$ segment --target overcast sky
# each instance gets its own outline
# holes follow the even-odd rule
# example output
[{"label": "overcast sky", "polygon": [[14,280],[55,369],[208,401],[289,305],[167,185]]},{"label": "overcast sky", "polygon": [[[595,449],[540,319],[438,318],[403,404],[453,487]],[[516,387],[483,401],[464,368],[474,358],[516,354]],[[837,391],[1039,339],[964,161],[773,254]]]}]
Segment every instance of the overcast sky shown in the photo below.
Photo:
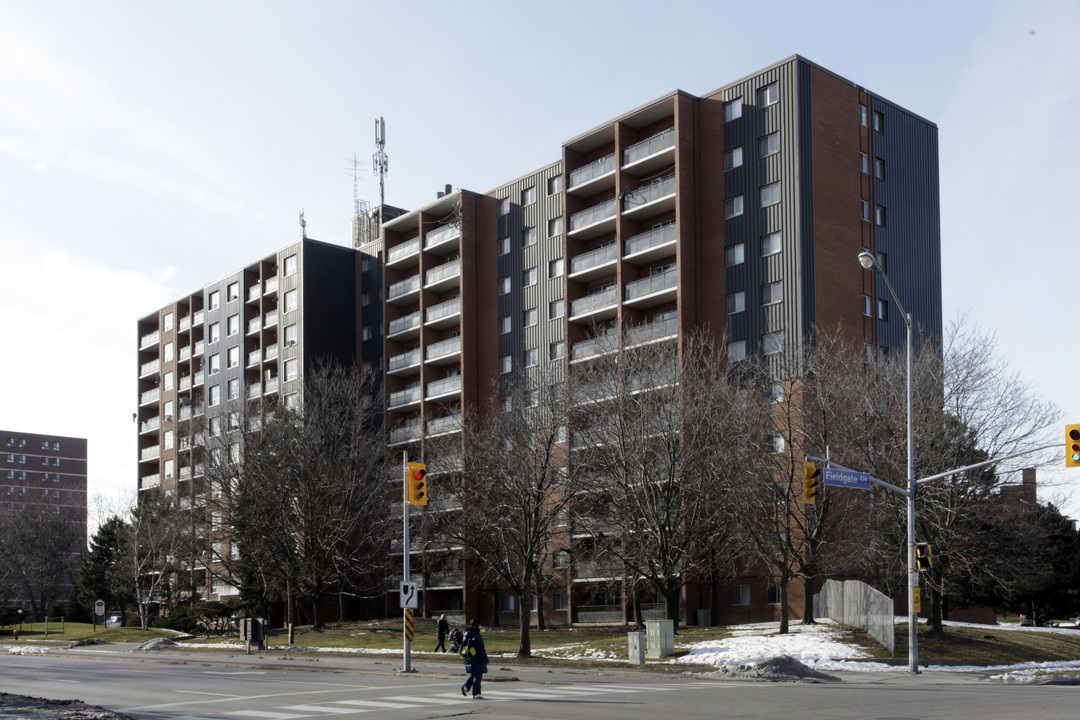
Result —
[{"label": "overcast sky", "polygon": [[[374,118],[386,117],[389,163],[386,202],[410,209],[429,203],[444,184],[484,192],[559,158],[561,142],[677,88],[699,96],[797,53],[938,124],[940,150],[944,318],[962,316],[997,336],[1001,354],[1063,411],[1062,422],[1080,422],[1079,321],[1061,310],[1078,303],[1076,225],[1063,211],[1078,204],[1076,119],[1080,116],[1080,5],[1074,0],[936,2],[598,2],[150,2],[13,0],[0,5],[0,381],[0,429],[89,438],[91,495],[135,494],[136,319],[298,237],[301,208],[311,237],[348,246],[353,205],[352,157],[359,158],[361,199],[378,202],[378,184],[371,172]],[[1080,472],[1040,470],[1041,500],[1059,499],[1068,513],[1080,518]]]}]

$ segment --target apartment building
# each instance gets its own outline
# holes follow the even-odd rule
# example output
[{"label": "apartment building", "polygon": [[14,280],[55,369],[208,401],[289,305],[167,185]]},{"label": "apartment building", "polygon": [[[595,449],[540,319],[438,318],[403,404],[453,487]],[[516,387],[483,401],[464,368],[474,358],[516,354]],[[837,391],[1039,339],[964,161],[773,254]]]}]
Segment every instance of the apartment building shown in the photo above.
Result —
[{"label": "apartment building", "polygon": [[[360,280],[366,298],[381,297],[389,449],[420,459],[426,439],[459,430],[462,409],[481,400],[497,378],[530,371],[567,372],[610,348],[613,336],[623,348],[647,341],[678,341],[695,328],[707,326],[726,343],[729,362],[798,348],[815,328],[838,328],[863,341],[867,360],[904,347],[905,323],[879,277],[862,269],[856,258],[863,249],[874,252],[921,332],[939,338],[942,330],[937,135],[936,125],[801,57],[795,56],[699,97],[677,90],[564,141],[558,161],[484,193],[446,188],[432,204],[387,221],[378,240],[357,244],[372,271]],[[489,606],[462,566],[416,579],[426,591],[427,607],[486,615],[513,610]],[[766,578],[750,578],[730,586],[718,618],[732,621],[772,618],[777,594]],[[568,622],[576,620],[575,602],[591,602],[570,566],[552,595],[545,617]],[[690,619],[703,601],[687,596],[684,609]],[[365,346],[365,361],[374,362],[381,343]]]},{"label": "apartment building", "polygon": [[302,402],[302,377],[319,360],[334,359],[351,364],[357,356],[357,252],[304,237],[189,293],[138,321],[137,455],[139,492],[157,489],[176,496],[182,508],[191,510],[196,534],[204,546],[199,556],[181,563],[193,581],[179,593],[182,598],[195,591],[202,599],[222,599],[237,595],[238,590],[210,561],[235,549],[215,546],[212,530],[216,517],[206,509],[210,489],[205,472],[208,437],[232,453],[242,453],[241,425],[258,425],[258,414],[282,404],[290,408]]}]

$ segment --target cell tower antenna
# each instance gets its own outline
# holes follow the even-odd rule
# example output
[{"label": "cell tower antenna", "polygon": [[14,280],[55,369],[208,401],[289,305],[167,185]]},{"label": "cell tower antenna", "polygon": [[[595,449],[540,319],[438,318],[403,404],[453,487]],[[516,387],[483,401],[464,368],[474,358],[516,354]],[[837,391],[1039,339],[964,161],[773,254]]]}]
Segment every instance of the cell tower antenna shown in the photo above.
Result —
[{"label": "cell tower antenna", "polygon": [[361,202],[359,196],[359,176],[360,172],[359,167],[359,160],[355,153],[354,154],[351,161],[352,163],[352,169],[351,169],[353,181],[354,201],[354,217],[358,216],[361,211]]},{"label": "cell tower antenna", "polygon": [[375,138],[376,152],[373,156],[373,169],[379,178],[379,201],[380,215],[385,201],[385,176],[388,171],[388,158],[385,152],[385,122],[384,118],[380,116],[375,122]]}]

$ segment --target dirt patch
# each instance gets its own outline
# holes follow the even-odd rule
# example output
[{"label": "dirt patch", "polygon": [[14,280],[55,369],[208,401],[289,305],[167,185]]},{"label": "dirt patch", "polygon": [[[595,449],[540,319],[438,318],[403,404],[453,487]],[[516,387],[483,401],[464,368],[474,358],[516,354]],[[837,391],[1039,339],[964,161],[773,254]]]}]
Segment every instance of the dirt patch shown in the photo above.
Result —
[{"label": "dirt patch", "polygon": [[133,720],[130,716],[113,712],[97,706],[90,706],[78,700],[53,700],[0,693],[0,718],[10,718],[18,720]]}]

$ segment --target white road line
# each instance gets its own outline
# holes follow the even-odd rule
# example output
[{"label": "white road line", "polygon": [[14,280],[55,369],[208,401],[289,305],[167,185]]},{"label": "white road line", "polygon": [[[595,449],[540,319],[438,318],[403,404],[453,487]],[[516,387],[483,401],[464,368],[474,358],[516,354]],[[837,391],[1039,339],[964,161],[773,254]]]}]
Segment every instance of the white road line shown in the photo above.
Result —
[{"label": "white road line", "polygon": [[220,697],[236,698],[243,697],[235,694],[214,693],[198,691],[182,690],[174,690],[174,692],[186,694],[190,694],[211,696]]},{"label": "white road line", "polygon": [[447,705],[468,702],[468,699],[459,695],[456,698],[447,694],[443,696],[425,696],[421,697],[403,696],[391,696],[384,699],[389,701],[397,701]]},{"label": "white road line", "polygon": [[275,712],[248,710],[241,710],[239,711],[231,711],[224,714],[231,715],[244,716],[260,718],[264,718],[267,720],[295,720],[312,716],[309,714],[294,714]]},{"label": "white road line", "polygon": [[234,671],[230,672],[220,671],[203,671],[203,674],[225,676],[261,675],[265,675],[266,671]]},{"label": "white road line", "polygon": [[278,709],[285,710],[317,713],[344,714],[354,714],[369,711],[365,709],[339,708],[323,705],[297,705],[283,707]]},{"label": "white road line", "polygon": [[346,700],[342,701],[334,701],[334,704],[346,705],[353,706],[368,707],[372,709],[382,708],[389,709],[406,709],[416,707],[411,701],[409,703],[395,702],[387,702],[376,700]]}]

